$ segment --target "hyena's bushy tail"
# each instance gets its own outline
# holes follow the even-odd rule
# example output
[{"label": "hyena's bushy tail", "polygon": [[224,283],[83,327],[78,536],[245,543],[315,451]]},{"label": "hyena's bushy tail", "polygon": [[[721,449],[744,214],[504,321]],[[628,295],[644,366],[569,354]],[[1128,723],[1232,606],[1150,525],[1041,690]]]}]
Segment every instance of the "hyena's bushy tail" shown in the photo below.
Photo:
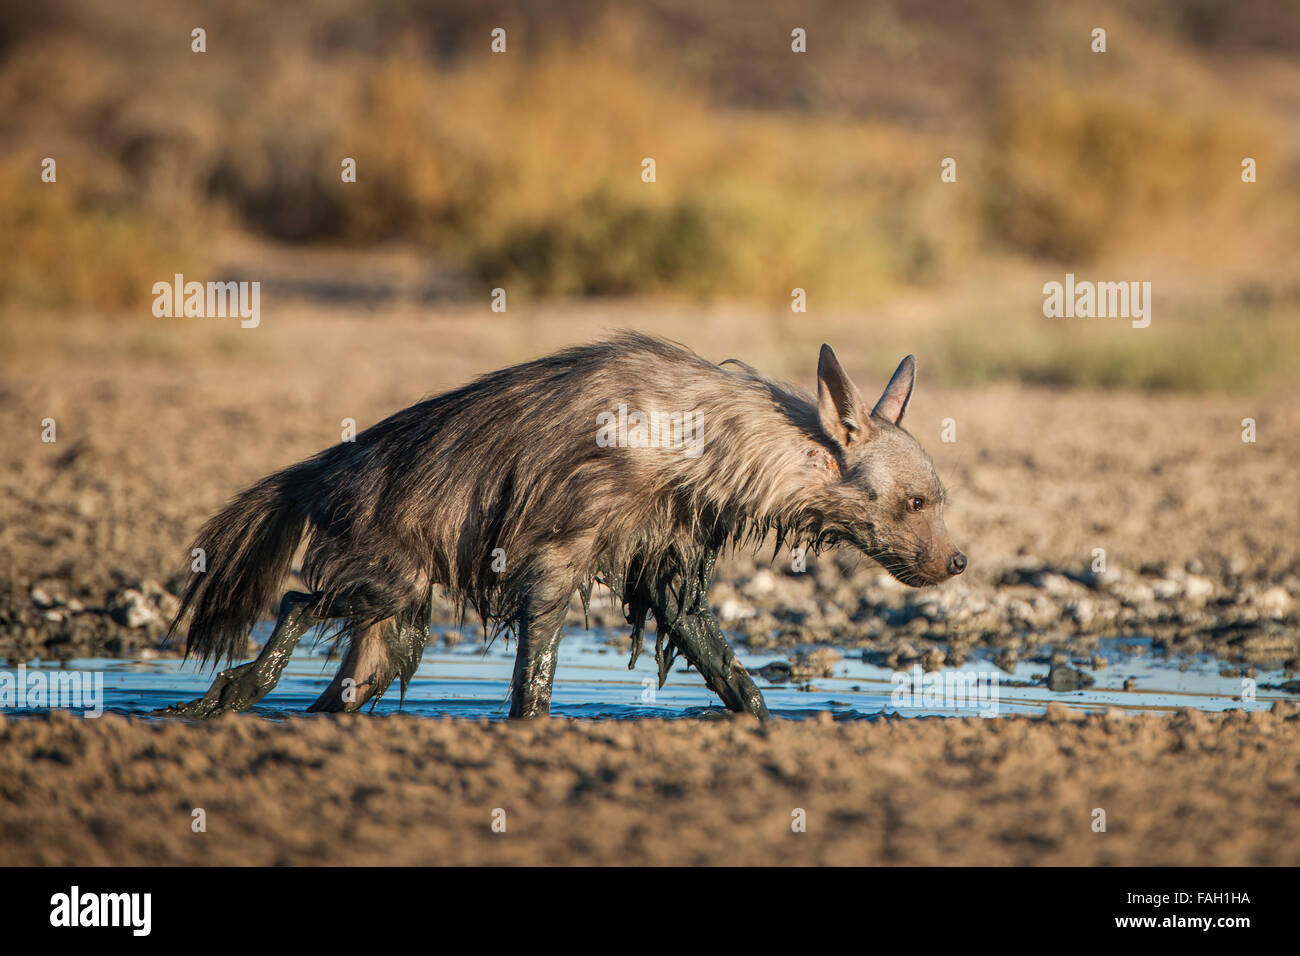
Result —
[{"label": "hyena's bushy tail", "polygon": [[204,663],[220,661],[223,656],[229,663],[244,655],[246,637],[277,597],[307,523],[305,503],[316,475],[315,461],[308,461],[270,475],[232,500],[226,508],[205,523],[192,546],[203,551],[206,570],[193,570],[182,594],[180,608],[169,629],[169,637],[177,631],[187,614],[192,614],[186,644],[186,656],[197,654]]}]

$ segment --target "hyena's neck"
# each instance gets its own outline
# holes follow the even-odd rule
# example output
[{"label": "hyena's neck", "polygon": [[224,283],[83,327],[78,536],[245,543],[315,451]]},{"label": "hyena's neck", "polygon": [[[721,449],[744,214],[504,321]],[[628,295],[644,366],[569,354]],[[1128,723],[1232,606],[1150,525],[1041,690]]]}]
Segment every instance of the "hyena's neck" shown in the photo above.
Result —
[{"label": "hyena's neck", "polygon": [[714,535],[713,529],[722,529],[722,536],[734,540],[760,539],[773,531],[789,542],[810,541],[818,536],[824,523],[820,501],[827,478],[840,472],[832,454],[819,437],[769,406],[746,409],[743,420],[723,421],[726,426],[710,434],[703,453],[675,475],[677,487],[687,489],[693,504],[690,513],[703,531],[702,540]]}]

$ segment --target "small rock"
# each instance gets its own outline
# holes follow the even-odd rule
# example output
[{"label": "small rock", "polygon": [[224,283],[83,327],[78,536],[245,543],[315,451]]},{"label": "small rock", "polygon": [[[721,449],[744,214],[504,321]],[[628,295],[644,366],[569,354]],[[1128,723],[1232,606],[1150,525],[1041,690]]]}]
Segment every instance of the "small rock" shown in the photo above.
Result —
[{"label": "small rock", "polygon": [[114,620],[128,628],[140,628],[156,622],[161,622],[161,617],[142,592],[132,587],[117,592],[108,599],[108,611]]},{"label": "small rock", "polygon": [[1200,603],[1205,603],[1213,594],[1215,589],[1212,581],[1203,575],[1195,574],[1189,574],[1183,585],[1185,594],[1188,599]]},{"label": "small rock", "polygon": [[757,675],[772,683],[785,683],[789,681],[791,676],[791,665],[785,661],[774,661],[756,670]]},{"label": "small rock", "polygon": [[1274,616],[1282,616],[1289,612],[1294,603],[1290,594],[1280,586],[1274,586],[1263,592],[1258,599],[1258,604],[1263,611]]},{"label": "small rock", "polygon": [[777,580],[774,574],[769,570],[765,568],[756,572],[741,588],[742,594],[752,599],[763,597],[772,593],[777,588]]},{"label": "small rock", "polygon": [[1019,655],[1013,650],[1008,649],[1003,651],[996,656],[993,661],[994,665],[1005,672],[1010,673],[1014,673],[1019,663]]},{"label": "small rock", "polygon": [[1078,590],[1078,586],[1068,578],[1058,573],[1045,572],[1040,575],[1037,582],[1040,588],[1048,594],[1056,596],[1066,595]]},{"label": "small rock", "polygon": [[1084,719],[1084,715],[1058,702],[1049,702],[1045,709],[1044,717],[1048,722],[1053,723],[1075,722]]},{"label": "small rock", "polygon": [[141,583],[140,590],[158,613],[160,617],[170,621],[180,609],[179,599],[172,594],[158,582],[150,578]]},{"label": "small rock", "polygon": [[1097,614],[1097,606],[1094,600],[1087,598],[1078,598],[1068,603],[1065,607],[1065,615],[1077,623],[1085,629],[1090,626]]},{"label": "small rock", "polygon": [[734,599],[724,599],[715,609],[718,619],[725,621],[730,621],[747,619],[756,616],[757,612],[754,608]]},{"label": "small rock", "polygon": [[943,651],[936,647],[928,650],[921,658],[921,665],[924,671],[928,673],[938,671],[942,669],[946,662],[947,656]]},{"label": "small rock", "polygon": [[1152,582],[1151,589],[1156,600],[1168,600],[1178,595],[1180,591],[1180,587],[1178,582],[1167,578],[1158,578]]},{"label": "small rock", "polygon": [[790,679],[796,683],[806,683],[817,678],[825,678],[833,676],[835,666],[841,659],[840,653],[830,648],[818,648],[808,652],[800,652],[791,660],[790,671]]},{"label": "small rock", "polygon": [[1058,692],[1074,691],[1091,686],[1095,683],[1095,679],[1090,675],[1067,664],[1057,664],[1053,663],[1047,678],[1047,685],[1050,690]]}]

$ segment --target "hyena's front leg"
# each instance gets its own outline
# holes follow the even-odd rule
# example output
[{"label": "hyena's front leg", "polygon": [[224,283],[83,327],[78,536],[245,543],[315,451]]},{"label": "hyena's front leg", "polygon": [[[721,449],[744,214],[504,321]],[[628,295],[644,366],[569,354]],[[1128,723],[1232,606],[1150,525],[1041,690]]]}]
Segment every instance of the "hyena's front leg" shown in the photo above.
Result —
[{"label": "hyena's front leg", "polygon": [[297,641],[317,620],[308,607],[316,602],[317,595],[294,591],[286,593],[281,602],[279,616],[274,630],[257,658],[250,662],[220,672],[205,695],[190,702],[156,711],[160,715],[202,719],[233,711],[242,711],[252,707],[275,687]]},{"label": "hyena's front leg", "polygon": [[728,709],[748,713],[763,719],[769,716],[762,694],[726,639],[716,618],[707,602],[707,589],[715,556],[711,554],[705,558],[696,576],[679,575],[660,583],[652,603],[658,628],[666,631],[673,644],[682,652]]},{"label": "hyena's front leg", "polygon": [[712,610],[705,604],[702,609],[686,614],[675,624],[669,627],[670,637],[728,709],[751,714],[765,720],[769,714],[762,694],[726,639]]},{"label": "hyena's front leg", "polygon": [[762,694],[726,639],[711,609],[706,606],[702,609],[684,614],[667,628],[670,639],[702,676],[707,686],[716,693],[729,710],[748,713],[765,720],[769,714]]}]

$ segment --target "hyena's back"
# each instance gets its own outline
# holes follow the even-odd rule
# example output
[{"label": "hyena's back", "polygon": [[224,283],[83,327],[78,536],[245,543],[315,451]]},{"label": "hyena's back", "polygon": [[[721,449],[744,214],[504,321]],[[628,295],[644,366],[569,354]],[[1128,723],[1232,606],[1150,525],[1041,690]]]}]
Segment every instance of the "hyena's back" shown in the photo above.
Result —
[{"label": "hyena's back", "polygon": [[[729,490],[742,493],[760,479],[762,446],[780,444],[803,412],[803,430],[813,429],[811,400],[773,390],[771,382],[725,370],[674,344],[631,333],[610,341],[568,349],[549,357],[489,374],[458,390],[429,399],[388,418],[330,452],[319,482],[324,496],[311,503],[310,525],[338,543],[331,560],[348,560],[371,537],[410,554],[410,560],[446,562],[441,582],[471,593],[492,548],[503,548],[507,568],[561,546],[581,577],[600,553],[672,523],[672,517],[693,524],[706,497],[715,505]],[[675,415],[697,425],[697,447],[626,448],[597,442],[599,414],[617,415],[622,405],[631,413]]]}]

